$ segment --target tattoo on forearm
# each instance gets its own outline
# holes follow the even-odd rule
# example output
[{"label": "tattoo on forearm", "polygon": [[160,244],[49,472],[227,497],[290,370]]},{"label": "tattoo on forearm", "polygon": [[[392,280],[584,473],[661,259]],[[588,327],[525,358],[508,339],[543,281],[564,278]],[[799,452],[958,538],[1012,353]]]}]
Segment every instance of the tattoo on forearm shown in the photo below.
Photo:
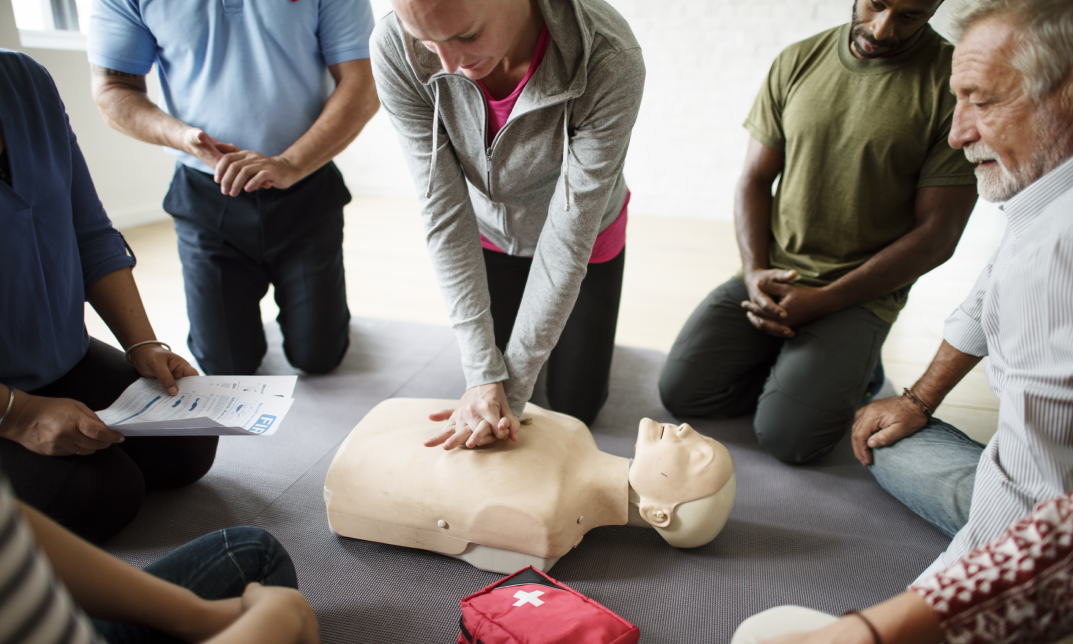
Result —
[{"label": "tattoo on forearm", "polygon": [[140,75],[127,73],[100,66],[96,65],[91,65],[91,69],[93,74],[101,76],[107,76],[123,78],[138,78],[142,76]]}]

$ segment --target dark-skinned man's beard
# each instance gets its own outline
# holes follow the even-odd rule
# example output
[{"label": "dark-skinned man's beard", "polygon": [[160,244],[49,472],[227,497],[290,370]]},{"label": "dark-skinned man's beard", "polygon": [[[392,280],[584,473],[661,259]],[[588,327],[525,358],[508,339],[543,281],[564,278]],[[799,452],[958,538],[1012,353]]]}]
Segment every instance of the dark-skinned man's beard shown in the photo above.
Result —
[{"label": "dark-skinned man's beard", "polygon": [[[857,10],[859,0],[855,0],[852,11],[851,36],[851,46],[856,54],[865,59],[876,59],[887,55],[902,45],[905,41],[913,38],[922,29],[926,26],[926,22],[906,39],[889,38],[882,40],[877,40],[860,21]],[[863,52],[858,45],[858,39],[863,39],[878,50],[876,53]]]}]

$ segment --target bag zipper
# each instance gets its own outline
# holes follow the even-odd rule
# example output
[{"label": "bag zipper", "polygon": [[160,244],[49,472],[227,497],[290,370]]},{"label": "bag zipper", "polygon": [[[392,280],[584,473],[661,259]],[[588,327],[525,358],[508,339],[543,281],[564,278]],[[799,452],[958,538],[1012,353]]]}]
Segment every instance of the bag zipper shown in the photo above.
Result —
[{"label": "bag zipper", "polygon": [[462,635],[467,642],[473,642],[472,636],[466,628],[464,622],[464,617],[460,615],[459,621],[459,625]]},{"label": "bag zipper", "polygon": [[464,622],[464,617],[460,615],[459,622],[459,626],[462,634],[466,641],[472,644],[484,644],[481,640],[477,639],[475,642],[472,636],[466,628]]}]

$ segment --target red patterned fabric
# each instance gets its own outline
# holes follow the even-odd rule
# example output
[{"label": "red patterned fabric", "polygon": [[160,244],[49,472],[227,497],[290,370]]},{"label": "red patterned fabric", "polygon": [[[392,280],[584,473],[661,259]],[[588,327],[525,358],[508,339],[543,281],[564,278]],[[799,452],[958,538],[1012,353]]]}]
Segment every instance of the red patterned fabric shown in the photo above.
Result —
[{"label": "red patterned fabric", "polygon": [[974,550],[948,569],[910,587],[924,598],[936,613],[949,644],[1004,643],[1046,644],[1057,640],[1073,631],[1073,493],[1039,503],[1029,516],[1017,521],[999,538]]}]

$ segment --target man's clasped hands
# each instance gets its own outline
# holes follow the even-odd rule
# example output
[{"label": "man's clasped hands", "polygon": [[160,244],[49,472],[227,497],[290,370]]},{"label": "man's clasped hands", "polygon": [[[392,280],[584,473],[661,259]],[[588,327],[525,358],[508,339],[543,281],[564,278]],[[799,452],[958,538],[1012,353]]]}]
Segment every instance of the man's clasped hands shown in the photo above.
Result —
[{"label": "man's clasped hands", "polygon": [[[764,269],[745,272],[744,279],[751,299],[740,303],[749,320],[757,329],[775,337],[788,339],[796,336],[794,328],[841,309],[844,305],[835,303],[827,288],[816,288],[792,283],[797,276],[796,270]],[[879,401],[861,408],[856,413],[851,440],[856,458],[865,466],[872,465],[872,449],[891,445],[923,428],[929,419],[921,408],[904,396]]]},{"label": "man's clasped hands", "polygon": [[750,323],[759,330],[778,338],[792,338],[796,336],[795,328],[843,308],[834,302],[827,289],[811,287],[792,283],[797,277],[797,271],[780,269],[746,270],[744,279],[750,298],[741,304]]},{"label": "man's clasped hands", "polygon": [[242,149],[232,144],[221,142],[199,128],[189,127],[183,135],[185,151],[201,160],[214,170],[214,179],[221,187],[221,193],[233,197],[237,196],[243,191],[250,192],[260,189],[274,188],[287,189],[303,177],[302,173],[282,155],[273,157],[268,157],[260,153]]}]

